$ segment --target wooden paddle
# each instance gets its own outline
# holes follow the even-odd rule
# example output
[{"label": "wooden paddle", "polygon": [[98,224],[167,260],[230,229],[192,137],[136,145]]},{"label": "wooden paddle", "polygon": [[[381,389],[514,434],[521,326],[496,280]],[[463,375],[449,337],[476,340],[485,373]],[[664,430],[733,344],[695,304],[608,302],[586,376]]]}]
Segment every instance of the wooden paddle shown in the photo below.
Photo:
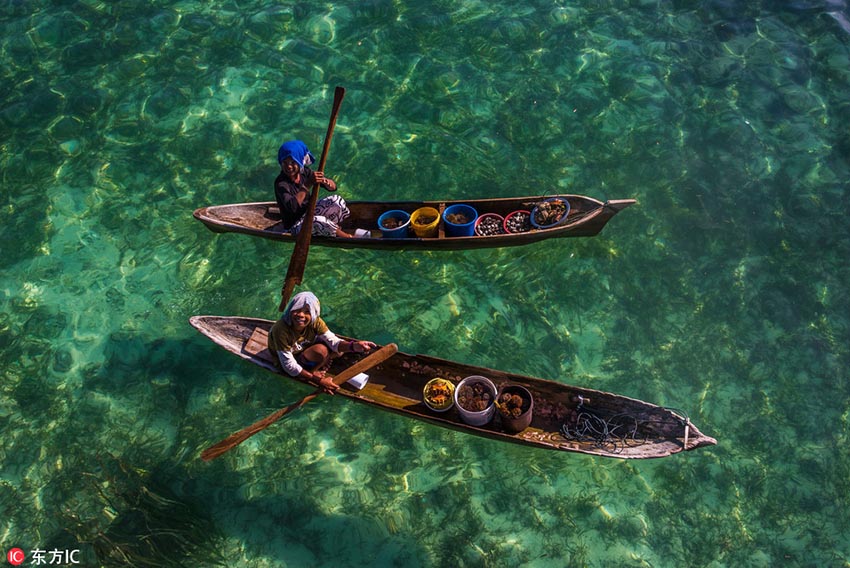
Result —
[{"label": "wooden paddle", "polygon": [[[291,296],[295,286],[301,283],[306,265],[311,238],[316,205],[318,198],[320,184],[316,183],[312,189],[309,205],[296,240],[296,244],[292,253],[281,293],[282,298],[279,307],[279,311],[283,311]],[[337,86],[335,89],[333,105],[329,123],[317,171],[324,171],[326,161],[340,106],[345,94],[345,88]]]},{"label": "wooden paddle", "polygon": [[[263,419],[245,428],[203,451],[201,455],[202,460],[207,461],[213,460],[279,420],[286,415],[314,399],[322,393],[322,389],[318,389],[297,402],[277,411]],[[357,375],[381,363],[396,353],[398,349],[395,342],[382,347],[351,366],[345,369],[333,378],[335,384],[340,385]]]}]

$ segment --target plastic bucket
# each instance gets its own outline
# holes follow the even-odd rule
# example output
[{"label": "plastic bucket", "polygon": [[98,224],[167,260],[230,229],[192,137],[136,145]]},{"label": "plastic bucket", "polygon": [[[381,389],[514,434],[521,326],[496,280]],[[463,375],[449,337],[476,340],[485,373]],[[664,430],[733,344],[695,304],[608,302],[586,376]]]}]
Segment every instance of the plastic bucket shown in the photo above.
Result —
[{"label": "plastic bucket", "polygon": [[[535,206],[531,212],[530,220],[532,225],[538,229],[546,229],[556,227],[566,223],[570,210],[570,205],[566,198],[560,197],[554,197],[543,200]],[[550,208],[553,203],[563,204],[565,209],[559,218],[547,224],[542,224],[537,221],[538,215],[542,214],[543,210]]]},{"label": "plastic bucket", "polygon": [[[482,426],[488,424],[492,419],[495,413],[495,401],[497,393],[497,389],[492,381],[486,377],[477,375],[473,375],[465,378],[458,383],[453,395],[455,404],[462,420],[468,424],[475,426]],[[460,402],[462,394],[466,391],[465,387],[473,385],[477,383],[482,383],[490,394],[490,403],[486,409],[479,411],[467,410]]]},{"label": "plastic bucket", "polygon": [[[505,218],[503,227],[506,233],[521,233],[529,231],[531,229],[530,218],[530,212],[526,210],[517,210],[507,215]],[[516,221],[517,216],[522,214],[524,214],[527,218],[525,222],[518,228],[513,225],[512,220]]]},{"label": "plastic bucket", "polygon": [[518,395],[523,399],[522,412],[519,416],[507,416],[500,411],[499,414],[503,429],[510,433],[518,433],[522,431],[530,425],[533,417],[533,398],[531,394],[525,387],[518,385],[504,385],[499,395],[499,401],[501,405],[505,404],[502,400],[503,395],[507,394],[514,395]]},{"label": "plastic bucket", "polygon": [[[446,208],[443,213],[443,219],[445,226],[446,235],[450,237],[474,236],[474,225],[478,216],[477,212],[473,207],[463,204],[455,204]],[[451,222],[448,218],[453,215],[462,215],[467,218],[467,222],[461,224]]]},{"label": "plastic bucket", "polygon": [[[433,237],[437,236],[440,217],[439,211],[432,207],[423,207],[414,211],[410,216],[411,226],[415,235],[422,238]],[[429,218],[433,218],[432,222],[423,224],[421,221]]]},{"label": "plastic bucket", "polygon": [[476,236],[491,236],[500,234],[504,234],[504,219],[501,215],[494,213],[483,213],[477,219],[474,227]]},{"label": "plastic bucket", "polygon": [[[398,210],[391,210],[382,214],[378,219],[378,226],[381,231],[384,238],[404,238],[408,236],[408,230],[410,223],[410,215],[404,211]],[[388,228],[384,226],[384,222],[390,219],[394,219],[400,224],[394,228]]]}]

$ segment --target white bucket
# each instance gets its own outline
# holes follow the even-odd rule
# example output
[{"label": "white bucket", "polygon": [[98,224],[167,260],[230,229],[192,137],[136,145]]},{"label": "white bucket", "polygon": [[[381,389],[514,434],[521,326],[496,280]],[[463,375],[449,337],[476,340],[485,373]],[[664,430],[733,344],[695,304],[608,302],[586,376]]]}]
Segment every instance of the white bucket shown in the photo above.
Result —
[{"label": "white bucket", "polygon": [[[454,401],[458,411],[463,421],[468,424],[475,426],[482,426],[488,424],[493,418],[495,411],[495,403],[497,392],[496,386],[491,380],[486,377],[477,375],[473,375],[465,378],[459,382],[454,392]],[[459,402],[459,394],[464,386],[470,383],[476,383],[478,382],[483,383],[490,392],[491,395],[490,404],[484,411],[470,411],[463,408]]]}]

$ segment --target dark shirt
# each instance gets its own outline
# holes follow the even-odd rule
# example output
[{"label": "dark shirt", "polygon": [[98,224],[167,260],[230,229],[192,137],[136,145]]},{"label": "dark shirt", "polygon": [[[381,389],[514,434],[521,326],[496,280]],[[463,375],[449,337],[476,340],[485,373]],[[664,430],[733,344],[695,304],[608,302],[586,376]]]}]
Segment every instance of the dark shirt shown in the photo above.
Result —
[{"label": "dark shirt", "polygon": [[308,185],[313,178],[313,172],[308,168],[304,168],[300,177],[301,182],[296,185],[282,170],[275,180],[274,184],[275,190],[275,196],[282,218],[282,222],[285,229],[289,229],[298,222],[306,212],[309,204],[309,199],[305,198],[303,204],[299,205],[295,195],[300,191],[306,189],[308,198],[311,191],[311,185]]}]

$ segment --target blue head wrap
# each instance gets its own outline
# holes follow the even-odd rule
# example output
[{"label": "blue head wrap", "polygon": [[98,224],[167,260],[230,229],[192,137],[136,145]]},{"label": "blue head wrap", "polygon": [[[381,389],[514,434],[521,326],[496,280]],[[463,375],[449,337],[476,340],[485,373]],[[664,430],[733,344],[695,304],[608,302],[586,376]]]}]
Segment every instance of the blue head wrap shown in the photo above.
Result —
[{"label": "blue head wrap", "polygon": [[310,165],[315,162],[315,158],[309,150],[304,142],[297,140],[291,140],[281,145],[278,152],[278,161],[281,165],[285,158],[290,157],[303,167]]},{"label": "blue head wrap", "polygon": [[292,325],[291,312],[299,310],[308,306],[313,323],[320,317],[320,303],[317,297],[312,292],[306,291],[296,294],[290,301],[284,311],[283,320],[288,325]]}]

